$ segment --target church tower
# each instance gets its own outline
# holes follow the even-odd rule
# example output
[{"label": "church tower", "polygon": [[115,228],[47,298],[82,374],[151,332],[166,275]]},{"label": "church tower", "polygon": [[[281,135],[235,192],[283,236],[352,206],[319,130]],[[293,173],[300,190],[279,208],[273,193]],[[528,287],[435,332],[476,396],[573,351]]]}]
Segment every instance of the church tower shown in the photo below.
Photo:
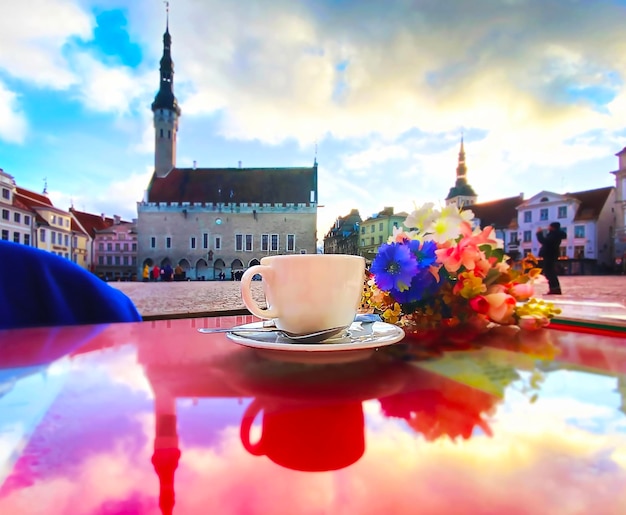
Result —
[{"label": "church tower", "polygon": [[446,198],[446,205],[455,205],[460,208],[472,205],[476,202],[477,196],[473,189],[467,182],[467,167],[465,161],[464,141],[462,136],[457,168],[456,171],[456,181],[455,186],[450,189],[447,197]]},{"label": "church tower", "polygon": [[155,133],[155,172],[157,177],[165,177],[176,165],[176,138],[178,127],[178,119],[181,112],[174,94],[174,66],[171,56],[171,37],[169,31],[169,13],[167,13],[166,30],[163,36],[163,55],[160,61],[160,83],[159,90],[151,107],[153,114]]}]

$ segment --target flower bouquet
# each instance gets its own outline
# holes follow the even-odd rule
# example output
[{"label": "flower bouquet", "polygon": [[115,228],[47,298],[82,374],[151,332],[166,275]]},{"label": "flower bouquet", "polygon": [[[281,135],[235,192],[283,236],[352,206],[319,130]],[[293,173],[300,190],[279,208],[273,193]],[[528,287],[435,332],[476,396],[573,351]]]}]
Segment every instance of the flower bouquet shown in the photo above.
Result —
[{"label": "flower bouquet", "polygon": [[387,243],[380,246],[369,270],[370,275],[363,293],[363,303],[366,308],[380,314],[385,321],[402,326],[408,336],[418,336],[422,343],[471,342],[474,337],[496,326],[513,326],[534,329],[544,327],[554,315],[560,312],[553,304],[532,298],[535,284],[545,280],[532,254],[525,257],[517,267],[513,267],[503,249],[503,242],[494,236],[493,226],[482,229],[475,224],[472,211],[449,206],[437,210],[432,202],[415,209],[407,218],[403,228],[396,228]]}]

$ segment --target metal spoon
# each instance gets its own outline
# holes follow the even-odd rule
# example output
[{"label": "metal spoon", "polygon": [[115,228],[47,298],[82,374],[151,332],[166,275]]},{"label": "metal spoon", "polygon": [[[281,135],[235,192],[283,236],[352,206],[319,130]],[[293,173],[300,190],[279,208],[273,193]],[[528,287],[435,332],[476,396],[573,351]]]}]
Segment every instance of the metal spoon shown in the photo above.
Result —
[{"label": "metal spoon", "polygon": [[325,340],[345,330],[347,326],[337,327],[309,333],[295,333],[286,331],[273,327],[259,327],[255,328],[249,327],[239,327],[235,326],[230,328],[201,328],[197,330],[203,334],[222,333],[242,333],[247,332],[252,333],[269,332],[276,333],[289,339],[294,341],[303,342],[311,340]]}]

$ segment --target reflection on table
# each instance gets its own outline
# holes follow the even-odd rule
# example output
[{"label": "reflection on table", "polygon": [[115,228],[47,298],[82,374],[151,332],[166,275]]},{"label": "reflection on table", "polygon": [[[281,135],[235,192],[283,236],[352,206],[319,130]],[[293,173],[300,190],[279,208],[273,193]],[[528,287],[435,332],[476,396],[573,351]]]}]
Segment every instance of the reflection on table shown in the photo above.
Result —
[{"label": "reflection on table", "polygon": [[404,362],[381,350],[367,361],[319,366],[263,360],[252,349],[240,347],[221,335],[200,335],[196,329],[253,322],[254,318],[243,316],[0,332],[0,513],[339,513],[448,513],[462,509],[466,513],[550,513],[573,512],[622,513],[626,502],[623,486],[626,480],[626,347],[623,339],[566,331],[547,330],[510,336],[487,335],[478,349],[448,352],[436,359]]}]

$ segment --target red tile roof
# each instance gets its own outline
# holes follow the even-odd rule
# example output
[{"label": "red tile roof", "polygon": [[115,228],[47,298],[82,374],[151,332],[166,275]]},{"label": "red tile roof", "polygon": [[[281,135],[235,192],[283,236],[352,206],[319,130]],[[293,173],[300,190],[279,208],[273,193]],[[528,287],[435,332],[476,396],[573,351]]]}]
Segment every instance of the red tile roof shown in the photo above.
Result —
[{"label": "red tile roof", "polygon": [[564,194],[567,196],[573,197],[580,201],[580,204],[573,221],[595,220],[599,217],[603,207],[604,207],[609,196],[614,187],[606,187],[597,189]]},{"label": "red tile roof", "polygon": [[311,191],[315,191],[315,201],[317,201],[317,166],[312,167],[288,168],[220,168],[186,169],[175,168],[165,177],[152,177],[148,190],[148,202],[256,203],[309,203],[311,199]]},{"label": "red tile roof", "polygon": [[[67,214],[67,212],[54,206],[49,198],[45,195],[30,191],[20,187],[16,187],[16,191],[14,196],[20,202],[28,209],[34,212],[38,209],[43,209],[55,211],[55,212]],[[37,223],[47,225],[47,222],[38,214],[36,218]]]},{"label": "red tile roof", "polygon": [[113,225],[114,221],[112,218],[105,217],[101,215],[96,215],[89,213],[78,211],[73,208],[70,208],[70,212],[75,216],[78,222],[90,237],[95,237],[96,232],[107,228]]},{"label": "red tile roof", "polygon": [[19,209],[31,211],[29,207],[23,202],[19,199],[17,195],[13,195],[12,205],[15,207]]},{"label": "red tile roof", "polygon": [[54,207],[50,199],[46,195],[37,193],[29,190],[27,190],[18,186],[16,189],[16,193],[22,197],[29,199],[35,203],[42,206]]},{"label": "red tile roof", "polygon": [[78,224],[74,218],[72,218],[71,221],[71,230],[74,232],[78,232],[87,235],[86,231]]},{"label": "red tile roof", "polygon": [[474,214],[476,218],[480,219],[481,227],[492,226],[497,229],[512,228],[517,228],[517,212],[516,207],[520,205],[523,201],[523,195],[496,200],[488,202],[470,205],[466,209],[471,210]]}]

